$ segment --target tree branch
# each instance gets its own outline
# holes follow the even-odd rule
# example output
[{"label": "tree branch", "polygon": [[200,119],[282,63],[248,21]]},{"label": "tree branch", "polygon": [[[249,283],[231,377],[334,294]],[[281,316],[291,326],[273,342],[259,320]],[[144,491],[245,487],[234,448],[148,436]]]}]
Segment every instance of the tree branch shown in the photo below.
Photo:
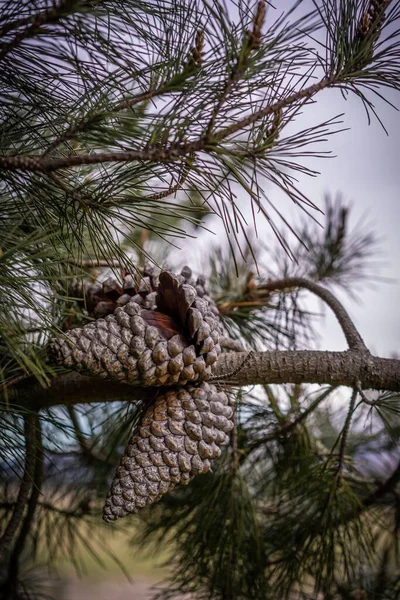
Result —
[{"label": "tree branch", "polygon": [[24,418],[25,454],[25,460],[24,473],[20,485],[18,495],[13,512],[2,536],[0,540],[0,559],[3,560],[21,522],[34,477],[35,465],[36,432],[37,420],[37,414],[27,414]]},{"label": "tree branch", "polygon": [[[400,360],[375,357],[367,353],[353,350],[343,352],[313,351],[282,351],[254,352],[245,369],[240,369],[249,353],[243,352],[232,352],[222,353],[217,362],[214,374],[226,383],[238,386],[261,384],[304,383],[329,384],[335,386],[343,385],[354,388],[358,380],[364,389],[400,391]],[[33,408],[47,407],[53,405],[121,401],[150,400],[155,398],[162,388],[141,387],[93,378],[74,373],[63,373],[54,379],[48,388],[43,388],[38,384],[27,381],[21,382],[8,391],[9,404]],[[238,372],[227,380],[225,376],[234,372]]]},{"label": "tree branch", "polygon": [[325,76],[322,80],[306,88],[299,90],[288,96],[277,101],[220,130],[214,134],[211,142],[205,134],[192,142],[182,143],[173,143],[163,148],[153,147],[128,151],[95,153],[74,155],[52,159],[47,157],[27,156],[20,155],[0,157],[0,169],[16,171],[26,171],[48,173],[60,169],[77,166],[108,163],[113,162],[117,163],[137,161],[148,162],[172,162],[184,156],[208,149],[212,150],[215,144],[223,140],[263,118],[297,102],[309,99],[316,93],[327,87],[333,86],[336,80]]},{"label": "tree branch", "polygon": [[[350,350],[343,352],[315,351],[273,351],[254,353],[250,363],[228,382],[234,385],[249,385],[269,383],[312,383],[338,385],[354,387],[359,378],[363,389],[389,390],[396,391],[400,390],[400,360],[375,357],[368,353],[355,350]],[[222,376],[238,368],[246,355],[242,353],[225,353],[219,356],[215,374]]]},{"label": "tree branch", "polygon": [[131,108],[140,103],[157,97],[168,91],[168,84],[163,84],[163,85],[153,90],[149,90],[123,100],[104,113],[97,113],[89,117],[83,119],[69,126],[59,137],[52,141],[42,155],[42,159],[46,157],[63,142],[73,139],[77,134],[88,129],[92,123],[97,123],[103,118],[121,111]]},{"label": "tree branch", "polygon": [[336,297],[327,289],[312,281],[305,278],[297,277],[292,277],[269,282],[258,287],[257,290],[264,290],[272,292],[279,290],[284,290],[288,288],[298,287],[307,289],[323,300],[333,311],[343,331],[348,345],[350,349],[355,349],[369,351],[346,310]]},{"label": "tree branch", "polygon": [[13,588],[18,577],[19,561],[21,554],[24,550],[27,537],[30,531],[41,491],[43,479],[43,466],[44,454],[41,436],[41,426],[38,414],[33,414],[34,424],[34,439],[35,443],[34,452],[34,466],[32,486],[32,491],[28,503],[28,509],[18,536],[10,556],[8,567],[8,574],[7,579],[4,584],[4,590],[6,598],[7,592]]},{"label": "tree branch", "polygon": [[[0,60],[2,60],[24,40],[37,34],[43,25],[55,23],[65,16],[65,12],[70,6],[72,7],[77,4],[75,0],[60,0],[58,6],[54,1],[52,7],[38,13],[31,18],[25,21],[15,22],[11,25],[13,29],[16,23],[18,27],[21,24],[27,24],[27,27],[18,33],[8,42],[3,43],[0,48]],[[6,27],[2,30],[8,32]]]},{"label": "tree branch", "polygon": [[55,405],[64,404],[68,405],[99,402],[151,400],[158,394],[160,388],[153,388],[136,386],[84,376],[73,372],[64,372],[54,378],[49,387],[44,388],[32,379],[23,382],[8,390],[9,405],[29,407],[33,409],[44,408]]},{"label": "tree branch", "polygon": [[221,347],[230,350],[237,352],[245,352],[246,350],[240,342],[231,338],[227,337],[223,337],[220,339],[220,343]]}]

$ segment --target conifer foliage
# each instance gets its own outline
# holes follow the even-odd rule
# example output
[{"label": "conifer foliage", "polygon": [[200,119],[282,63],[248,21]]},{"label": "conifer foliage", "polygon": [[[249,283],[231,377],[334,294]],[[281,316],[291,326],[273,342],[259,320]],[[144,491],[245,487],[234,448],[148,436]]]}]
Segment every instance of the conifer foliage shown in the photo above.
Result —
[{"label": "conifer foliage", "polygon": [[[106,553],[126,572],[123,557],[114,556],[106,544],[113,529],[124,531],[137,549],[155,546],[170,551],[169,578],[156,594],[165,599],[188,595],[199,600],[400,599],[399,516],[400,360],[373,357],[336,294],[340,290],[354,296],[362,283],[375,277],[376,235],[363,225],[350,228],[349,209],[341,200],[307,198],[301,188],[302,176],[317,176],[318,160],[329,154],[329,136],[341,134],[341,115],[303,129],[300,113],[311,110],[321,91],[355,95],[369,118],[380,118],[374,100],[387,101],[400,91],[400,4],[395,0],[301,0],[275,7],[265,0],[4,0],[0,16],[0,596],[4,600],[50,598],[49,575],[36,565],[69,559],[80,572],[83,547],[100,561]],[[307,307],[309,293],[333,311],[344,333],[346,348],[342,353],[316,350],[322,320]],[[198,271],[190,251],[201,244],[201,232],[223,224],[227,240],[203,254],[202,272]],[[279,207],[283,201],[304,213],[288,221]]]}]

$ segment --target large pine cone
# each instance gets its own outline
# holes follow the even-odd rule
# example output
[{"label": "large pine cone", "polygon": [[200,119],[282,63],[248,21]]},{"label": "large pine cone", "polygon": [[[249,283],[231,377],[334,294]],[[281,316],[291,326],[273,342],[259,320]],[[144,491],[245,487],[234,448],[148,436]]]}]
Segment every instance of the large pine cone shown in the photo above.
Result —
[{"label": "large pine cone", "polygon": [[205,473],[210,470],[211,461],[221,456],[221,446],[229,441],[228,433],[233,427],[233,412],[226,393],[207,383],[203,383],[197,386],[189,385],[184,388],[171,389],[157,399],[145,414],[137,430],[126,449],[113,481],[105,503],[103,519],[108,522],[138,511],[146,506],[155,502],[164,494],[180,483],[187,484],[196,474]]},{"label": "large pine cone", "polygon": [[219,343],[221,330],[207,300],[199,297],[195,288],[187,283],[180,283],[179,278],[164,270],[159,276],[158,292],[155,297],[155,310],[144,309],[136,302],[134,297],[125,305],[116,309],[113,314],[108,315],[80,328],[72,329],[62,337],[52,340],[49,346],[49,352],[58,364],[102,378],[113,378],[123,382],[140,385],[159,386],[207,379],[212,374],[212,368],[221,350]]}]

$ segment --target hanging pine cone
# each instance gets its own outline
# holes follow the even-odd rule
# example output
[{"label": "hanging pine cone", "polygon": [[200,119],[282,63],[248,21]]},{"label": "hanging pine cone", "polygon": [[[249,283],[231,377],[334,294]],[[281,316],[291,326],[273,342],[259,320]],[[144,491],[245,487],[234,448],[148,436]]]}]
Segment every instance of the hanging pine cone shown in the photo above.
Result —
[{"label": "hanging pine cone", "polygon": [[[102,378],[112,378],[132,384],[151,386],[159,386],[207,379],[212,374],[212,368],[221,350],[219,343],[221,330],[207,300],[199,297],[195,288],[168,272],[164,271],[159,274],[158,293],[142,290],[148,299],[151,292],[151,304],[154,309],[143,308],[137,302],[134,295],[126,305],[119,307],[111,314],[81,328],[72,329],[62,337],[52,340],[49,346],[49,352],[58,364]],[[143,286],[148,287],[145,280]]]},{"label": "hanging pine cone", "polygon": [[228,433],[233,427],[233,411],[226,393],[218,390],[214,385],[203,383],[197,386],[188,385],[184,388],[173,388],[158,398],[145,414],[137,430],[126,449],[120,465],[117,470],[105,503],[103,519],[108,522],[123,517],[159,500],[161,496],[180,483],[187,484],[196,474],[205,473],[210,470],[211,462],[221,455],[221,446],[229,441]]}]

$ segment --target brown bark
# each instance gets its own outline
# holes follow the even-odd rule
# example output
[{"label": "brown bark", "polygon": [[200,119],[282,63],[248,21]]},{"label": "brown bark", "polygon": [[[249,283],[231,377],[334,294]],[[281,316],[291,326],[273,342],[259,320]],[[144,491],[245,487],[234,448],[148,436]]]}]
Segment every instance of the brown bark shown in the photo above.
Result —
[{"label": "brown bark", "polygon": [[[339,385],[354,387],[360,385],[362,389],[366,389],[400,391],[400,360],[375,357],[368,352],[356,350],[348,350],[343,352],[313,351],[274,351],[253,353],[243,368],[239,369],[248,353],[234,352],[223,353],[218,360],[215,373],[223,382],[241,386],[258,384],[309,383]],[[21,382],[9,390],[9,399],[11,403],[30,407],[35,409],[52,405],[118,401],[131,401],[154,398],[159,393],[159,388],[143,388],[111,381],[105,381],[73,373],[63,373],[53,380],[52,384],[45,389],[29,381]],[[239,371],[232,377],[226,376],[235,371]]]}]

